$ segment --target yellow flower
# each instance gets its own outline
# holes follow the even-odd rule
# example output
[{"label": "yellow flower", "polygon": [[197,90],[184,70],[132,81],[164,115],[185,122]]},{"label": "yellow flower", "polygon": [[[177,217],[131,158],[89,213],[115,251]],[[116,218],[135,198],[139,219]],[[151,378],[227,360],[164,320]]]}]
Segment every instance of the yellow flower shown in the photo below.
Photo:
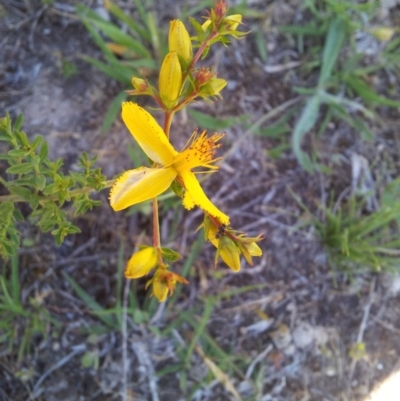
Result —
[{"label": "yellow flower", "polygon": [[188,32],[184,24],[179,20],[174,20],[170,22],[169,38],[168,39],[169,51],[175,51],[183,63],[186,68],[191,62],[193,56],[192,49],[192,43]]},{"label": "yellow flower", "polygon": [[159,81],[159,91],[160,97],[163,103],[168,110],[172,109],[176,105],[178,101],[182,85],[182,71],[178,56],[176,51],[170,51],[165,57],[162,65],[160,70]]},{"label": "yellow flower", "polygon": [[226,236],[222,236],[220,240],[219,238],[217,251],[215,259],[215,264],[217,264],[219,255],[223,260],[233,271],[237,272],[240,270],[241,266],[240,256],[240,252],[237,246],[234,241],[230,238]]},{"label": "yellow flower", "polygon": [[158,261],[156,248],[152,247],[146,247],[133,254],[129,261],[128,261],[125,273],[126,278],[131,279],[139,278],[148,274],[152,269],[156,267]]},{"label": "yellow flower", "polygon": [[242,20],[242,15],[238,14],[234,14],[236,15],[231,15],[224,18],[224,28],[228,31],[235,31],[241,22]]},{"label": "yellow flower", "polygon": [[262,249],[255,243],[263,239],[261,235],[254,237],[245,237],[244,234],[235,235],[235,231],[222,225],[219,229],[206,218],[204,222],[204,226],[208,240],[217,248],[215,263],[218,262],[219,255],[225,263],[235,272],[239,271],[241,266],[240,259],[240,255],[242,254],[250,265],[253,265],[251,256],[262,256]]},{"label": "yellow flower", "polygon": [[229,217],[218,209],[206,196],[195,175],[191,170],[197,167],[207,168],[211,170],[218,170],[216,166],[211,164],[217,160],[214,156],[216,150],[220,145],[216,143],[222,138],[223,134],[213,134],[210,138],[204,132],[198,136],[194,134],[188,147],[179,152],[175,150],[168,140],[162,129],[151,115],[137,104],[130,102],[124,102],[122,108],[122,118],[132,135],[146,154],[156,164],[151,168],[143,167],[126,171],[116,182],[110,192],[110,203],[115,212],[133,205],[156,197],[168,189],[174,179],[178,179],[186,189],[183,199],[184,208],[190,209],[197,206],[216,218],[224,224],[229,224]]},{"label": "yellow flower", "polygon": [[176,283],[179,282],[184,284],[188,284],[188,281],[186,279],[179,275],[162,268],[156,270],[153,278],[146,284],[146,288],[151,284],[153,284],[153,291],[152,295],[155,295],[159,302],[165,302],[169,292],[171,296],[175,289]]},{"label": "yellow flower", "polygon": [[217,265],[219,255],[225,263],[235,272],[239,271],[241,266],[240,258],[240,254],[239,250],[233,241],[229,238],[220,233],[216,226],[210,223],[208,231],[208,238],[213,245],[217,248],[217,252],[215,262]]}]

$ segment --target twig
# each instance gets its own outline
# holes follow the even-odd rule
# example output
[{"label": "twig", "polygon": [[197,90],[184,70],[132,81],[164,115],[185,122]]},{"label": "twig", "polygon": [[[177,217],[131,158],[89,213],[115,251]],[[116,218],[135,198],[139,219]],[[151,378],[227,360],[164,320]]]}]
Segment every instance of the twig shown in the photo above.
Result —
[{"label": "twig", "polygon": [[268,347],[256,357],[249,366],[246,372],[246,376],[245,374],[246,379],[250,379],[250,378],[257,363],[260,362],[272,351],[273,347],[271,344]]}]

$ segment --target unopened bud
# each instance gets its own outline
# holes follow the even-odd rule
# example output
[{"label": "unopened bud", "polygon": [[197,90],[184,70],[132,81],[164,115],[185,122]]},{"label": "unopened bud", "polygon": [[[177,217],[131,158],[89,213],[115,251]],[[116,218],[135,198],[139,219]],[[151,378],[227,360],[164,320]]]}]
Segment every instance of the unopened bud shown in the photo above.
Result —
[{"label": "unopened bud", "polygon": [[169,51],[175,51],[183,64],[186,68],[190,63],[193,57],[192,48],[192,43],[190,39],[190,36],[184,24],[179,20],[174,20],[170,22],[169,38],[168,39]]},{"label": "unopened bud", "polygon": [[147,247],[134,253],[128,262],[126,267],[125,274],[126,278],[130,279],[134,279],[142,277],[146,275],[154,268],[155,268],[158,262],[157,254],[157,250],[152,247]]},{"label": "unopened bud", "polygon": [[240,252],[234,241],[230,238],[226,236],[222,236],[219,241],[217,254],[216,259],[220,256],[223,260],[233,271],[238,272],[241,267],[240,256]]},{"label": "unopened bud", "polygon": [[165,57],[163,63],[161,67],[159,79],[159,91],[160,97],[163,103],[167,109],[171,109],[177,104],[179,97],[181,89],[182,83],[182,71],[181,66],[179,62],[178,56],[176,51],[170,51]]},{"label": "unopened bud", "polygon": [[228,31],[235,31],[241,22],[242,20],[242,15],[238,14],[234,14],[236,15],[232,15],[225,17],[223,21],[224,29]]},{"label": "unopened bud", "polygon": [[376,27],[378,28],[374,28],[371,33],[375,37],[379,40],[383,42],[390,41],[393,36],[395,32],[395,30],[391,28],[387,27]]},{"label": "unopened bud", "polygon": [[213,96],[220,96],[220,91],[227,85],[227,81],[223,79],[215,77],[212,77],[208,82],[208,83],[201,87],[200,91],[199,92],[199,96],[204,97],[202,98]]}]

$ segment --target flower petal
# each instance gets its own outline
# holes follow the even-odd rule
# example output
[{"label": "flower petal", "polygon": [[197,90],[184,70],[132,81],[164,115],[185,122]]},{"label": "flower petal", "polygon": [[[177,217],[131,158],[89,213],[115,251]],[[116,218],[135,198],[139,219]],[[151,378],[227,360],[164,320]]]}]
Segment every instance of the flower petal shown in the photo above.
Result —
[{"label": "flower petal", "polygon": [[186,191],[183,202],[184,207],[189,209],[195,205],[196,205],[214,217],[219,219],[220,222],[224,224],[229,225],[229,217],[218,209],[210,200],[206,195],[203,190],[193,172],[185,170],[180,172],[180,176],[185,184]]},{"label": "flower petal", "polygon": [[152,247],[147,247],[134,253],[128,262],[125,273],[125,277],[129,279],[134,279],[139,278],[146,275],[156,266],[158,261],[156,248]]},{"label": "flower petal", "polygon": [[150,159],[162,165],[165,165],[171,163],[177,153],[168,140],[164,132],[155,119],[145,110],[135,103],[129,102],[124,102],[122,105],[122,118],[130,132],[143,150]]},{"label": "flower petal", "polygon": [[171,183],[175,179],[177,172],[172,168],[154,168],[140,167],[140,168],[126,171],[117,181],[112,188],[110,192],[110,205],[116,212],[138,203],[148,200],[157,196],[167,190]]},{"label": "flower petal", "polygon": [[250,243],[245,245],[251,256],[255,256],[257,257],[262,256],[262,251],[260,247],[254,242]]}]

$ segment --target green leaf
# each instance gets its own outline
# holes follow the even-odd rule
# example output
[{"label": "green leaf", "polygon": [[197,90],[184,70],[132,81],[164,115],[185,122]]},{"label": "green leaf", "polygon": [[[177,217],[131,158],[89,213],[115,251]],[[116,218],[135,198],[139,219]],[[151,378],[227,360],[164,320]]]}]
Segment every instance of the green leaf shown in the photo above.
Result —
[{"label": "green leaf", "polygon": [[30,163],[21,163],[12,166],[7,169],[6,172],[10,174],[20,174],[29,173],[33,168],[32,164]]},{"label": "green leaf", "polygon": [[37,147],[43,143],[44,139],[42,135],[38,135],[34,140],[32,143],[31,147],[32,149],[36,149]]},{"label": "green leaf", "polygon": [[161,248],[161,252],[164,259],[168,262],[172,263],[182,258],[182,256],[177,252],[169,248]]},{"label": "green leaf", "polygon": [[330,24],[327,37],[325,44],[323,53],[322,58],[322,64],[321,71],[319,79],[319,86],[325,85],[330,78],[334,67],[338,58],[341,49],[342,49],[346,35],[346,27],[345,22],[338,18],[335,18]]},{"label": "green leaf", "polygon": [[400,102],[398,101],[392,100],[385,97],[381,96],[374,91],[364,80],[352,75],[345,80],[353,89],[356,92],[367,102],[369,102],[384,105],[391,107],[400,107]]},{"label": "green leaf", "polygon": [[30,147],[30,143],[27,136],[23,131],[19,131],[15,130],[15,136],[17,139],[20,145],[21,145],[24,147],[28,148]]},{"label": "green leaf", "polygon": [[14,207],[14,203],[10,201],[6,201],[8,202],[0,203],[0,225],[2,221],[9,217],[10,214],[13,213]]},{"label": "green leaf", "polygon": [[91,64],[107,75],[113,78],[126,85],[130,85],[132,75],[136,74],[136,72],[123,67],[120,63],[117,62],[116,65],[108,65],[94,58],[85,55],[81,55],[82,59]]},{"label": "green leaf", "polygon": [[267,45],[263,35],[263,32],[260,26],[257,25],[255,30],[255,34],[256,46],[261,59],[264,63],[267,62]]},{"label": "green leaf", "polygon": [[47,141],[45,141],[43,142],[38,155],[39,155],[41,161],[42,161],[48,156],[49,146]]},{"label": "green leaf", "polygon": [[7,155],[14,157],[26,157],[29,153],[29,151],[22,149],[14,149],[7,152]]},{"label": "green leaf", "polygon": [[121,107],[122,103],[126,100],[128,96],[126,92],[124,91],[118,94],[114,99],[109,108],[104,118],[103,124],[102,125],[101,130],[103,133],[109,130],[111,126],[121,111]]},{"label": "green leaf", "polygon": [[137,33],[137,34],[148,42],[151,43],[151,38],[149,32],[140,26],[121,9],[117,5],[110,1],[108,1],[107,5],[107,9],[113,14],[121,21],[125,23],[132,31],[132,32]]},{"label": "green leaf", "polygon": [[35,184],[39,191],[43,191],[46,185],[46,177],[44,175],[40,175],[35,177]]},{"label": "green leaf", "polygon": [[221,130],[226,129],[235,125],[239,122],[242,122],[249,117],[247,115],[243,115],[236,117],[224,118],[226,119],[212,117],[208,114],[203,113],[192,109],[188,109],[188,113],[195,121],[202,128],[210,130]]},{"label": "green leaf", "polygon": [[116,327],[116,323],[115,319],[111,316],[104,314],[105,309],[98,303],[86,292],[66,273],[62,270],[64,277],[71,286],[75,291],[79,297],[99,318],[101,320],[108,326],[113,329],[117,328]]},{"label": "green leaf", "polygon": [[121,45],[126,46],[131,50],[135,52],[138,56],[147,57],[151,57],[151,54],[141,43],[130,36],[113,24],[109,22],[101,20],[93,20],[93,23],[99,27],[111,40]]},{"label": "green leaf", "polygon": [[21,129],[23,124],[24,118],[23,114],[21,114],[23,113],[19,114],[14,124],[14,130],[19,130]]},{"label": "green leaf", "polygon": [[314,168],[313,164],[310,158],[301,148],[301,144],[304,137],[308,132],[312,129],[316,122],[318,117],[320,105],[320,99],[318,93],[308,100],[306,106],[303,111],[294,129],[292,140],[292,147],[295,154],[299,162],[304,169],[309,172],[313,172]]},{"label": "green leaf", "polygon": [[24,200],[29,201],[31,198],[33,194],[32,193],[29,189],[22,187],[12,186],[7,188],[9,190],[11,194],[16,195],[23,199]]}]

